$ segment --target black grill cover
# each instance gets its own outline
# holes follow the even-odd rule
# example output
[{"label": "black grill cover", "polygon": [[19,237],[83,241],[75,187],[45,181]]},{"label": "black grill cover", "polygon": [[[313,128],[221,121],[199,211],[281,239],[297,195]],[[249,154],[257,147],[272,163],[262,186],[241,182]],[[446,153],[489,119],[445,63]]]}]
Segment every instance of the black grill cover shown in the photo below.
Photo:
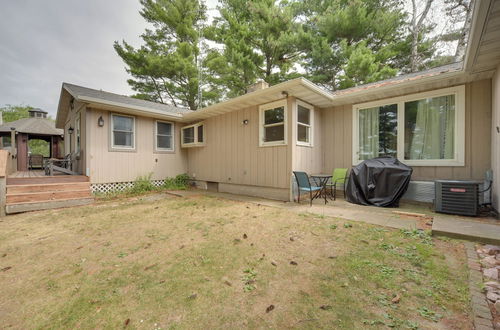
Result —
[{"label": "black grill cover", "polygon": [[346,199],[352,203],[364,205],[372,205],[384,207],[395,207],[399,206],[399,201],[406,191],[410,181],[412,172],[412,168],[402,163],[398,159],[391,157],[381,157],[363,161],[363,162],[352,168],[346,189]]}]

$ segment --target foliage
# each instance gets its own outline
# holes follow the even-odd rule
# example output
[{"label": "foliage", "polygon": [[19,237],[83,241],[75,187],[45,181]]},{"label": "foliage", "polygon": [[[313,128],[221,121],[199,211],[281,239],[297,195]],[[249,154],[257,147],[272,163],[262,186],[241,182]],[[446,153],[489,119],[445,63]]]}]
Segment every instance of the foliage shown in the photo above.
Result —
[{"label": "foliage", "polygon": [[164,183],[163,188],[169,190],[182,190],[187,189],[189,182],[190,178],[189,175],[184,173],[185,174],[180,174],[178,175],[174,178],[166,178]]},{"label": "foliage", "polygon": [[[113,45],[123,59],[132,78],[128,82],[137,93],[134,97],[196,109],[221,100],[243,94],[248,86],[262,79],[272,85],[302,75],[329,90],[338,90],[391,78],[401,73],[412,72],[453,62],[458,57],[443,54],[438,43],[460,40],[464,43],[473,0],[445,0],[443,13],[455,24],[454,29],[438,36],[434,31],[436,25],[426,15],[440,8],[430,0],[407,0],[406,4],[399,0],[253,0],[220,0],[212,22],[208,26],[205,4],[196,0],[141,0],[141,15],[155,28],[146,30],[142,37],[144,44],[137,50],[125,42]],[[423,11],[416,7],[420,3],[425,3]]]},{"label": "foliage", "polygon": [[28,142],[28,147],[31,154],[37,154],[42,155],[45,157],[50,157],[50,149],[49,142],[43,140],[37,139],[30,139]]},{"label": "foliage", "polygon": [[307,0],[298,6],[298,11],[305,16],[305,29],[307,33],[304,42],[304,56],[303,65],[310,79],[314,82],[322,85],[331,90],[342,89],[391,77],[397,74],[397,65],[402,57],[407,56],[409,50],[405,45],[404,34],[405,16],[403,10],[398,1],[392,0],[363,0],[345,1],[339,0],[328,2],[317,0]]},{"label": "foliage", "polygon": [[128,191],[128,193],[133,194],[141,194],[147,192],[149,192],[155,190],[155,187],[151,181],[152,173],[147,174],[149,175],[140,176],[135,180],[133,185]]},{"label": "foliage", "polygon": [[218,56],[214,55],[206,64],[219,74],[218,83],[228,88],[227,96],[232,97],[245,93],[246,87],[260,79],[272,84],[286,80],[294,75],[294,64],[296,64],[300,54],[299,39],[301,35],[301,25],[297,22],[293,7],[284,2],[265,0],[248,1],[240,0],[220,0],[219,15],[215,18],[211,27],[207,28],[207,37],[222,45],[223,49]]},{"label": "foliage", "polygon": [[2,111],[3,122],[5,123],[15,121],[24,118],[28,118],[29,114],[28,111],[34,108],[30,106],[18,105],[5,105],[4,107],[0,108],[1,113]]},{"label": "foliage", "polygon": [[[144,43],[140,48],[136,49],[124,41],[120,43],[115,41],[114,48],[127,66],[127,71],[134,78],[128,80],[129,85],[137,92],[135,97],[152,101],[196,109],[201,105],[198,96],[198,89],[199,75],[198,64],[201,60],[200,47],[200,32],[201,26],[206,18],[206,6],[196,0],[141,0],[142,9],[140,13],[145,20],[153,25],[154,29],[147,29],[142,36]],[[205,85],[204,98],[211,101],[217,98],[217,93],[214,93]]]}]

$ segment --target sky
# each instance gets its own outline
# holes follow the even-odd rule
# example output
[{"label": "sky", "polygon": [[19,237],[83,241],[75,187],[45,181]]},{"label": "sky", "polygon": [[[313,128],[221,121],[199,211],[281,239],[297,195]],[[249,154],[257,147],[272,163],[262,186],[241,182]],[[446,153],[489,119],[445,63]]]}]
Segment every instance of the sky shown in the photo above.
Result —
[{"label": "sky", "polygon": [[[0,0],[0,108],[7,104],[16,105],[28,105],[44,109],[55,118],[62,83],[66,82],[125,95],[134,94],[127,83],[128,75],[122,60],[113,49],[113,42],[124,40],[136,47],[141,45],[140,35],[148,25],[139,14],[140,6],[139,0]],[[209,16],[214,14],[218,0],[205,0]]]},{"label": "sky", "polygon": [[[28,105],[44,109],[55,118],[62,83],[66,82],[125,95],[134,93],[127,84],[128,75],[122,60],[113,49],[113,42],[124,40],[135,46],[141,46],[140,34],[144,32],[147,24],[139,13],[141,7],[138,0],[0,0],[0,108],[7,104],[16,105]],[[208,8],[215,8],[218,0],[207,1]]]}]

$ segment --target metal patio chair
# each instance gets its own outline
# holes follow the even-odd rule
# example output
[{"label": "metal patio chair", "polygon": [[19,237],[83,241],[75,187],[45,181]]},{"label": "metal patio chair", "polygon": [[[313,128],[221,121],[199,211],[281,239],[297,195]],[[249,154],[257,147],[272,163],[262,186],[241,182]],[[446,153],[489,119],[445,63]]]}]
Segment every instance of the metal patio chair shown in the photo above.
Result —
[{"label": "metal patio chair", "polygon": [[333,172],[331,183],[328,183],[324,186],[331,189],[331,194],[333,199],[336,200],[336,193],[337,185],[338,185],[342,184],[343,186],[344,194],[345,192],[345,186],[347,181],[348,175],[348,169],[346,168],[335,168]]},{"label": "metal patio chair", "polygon": [[324,187],[311,186],[310,182],[309,177],[306,172],[304,172],[294,171],[293,173],[296,179],[298,187],[298,203],[300,203],[300,197],[301,191],[305,192],[309,192],[310,196],[310,204],[312,207],[312,201],[320,195],[323,188]]}]

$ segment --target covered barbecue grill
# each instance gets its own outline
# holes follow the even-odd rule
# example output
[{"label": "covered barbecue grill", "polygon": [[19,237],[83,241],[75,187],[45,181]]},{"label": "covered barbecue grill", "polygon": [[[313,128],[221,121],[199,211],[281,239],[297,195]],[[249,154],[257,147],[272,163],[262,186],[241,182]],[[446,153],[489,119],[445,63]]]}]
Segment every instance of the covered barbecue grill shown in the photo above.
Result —
[{"label": "covered barbecue grill", "polygon": [[346,190],[346,199],[352,203],[364,205],[372,205],[384,207],[395,207],[399,206],[399,201],[406,191],[410,181],[412,172],[412,168],[402,163],[398,159],[391,157],[381,157],[363,161],[358,165],[352,168],[349,178]]}]

